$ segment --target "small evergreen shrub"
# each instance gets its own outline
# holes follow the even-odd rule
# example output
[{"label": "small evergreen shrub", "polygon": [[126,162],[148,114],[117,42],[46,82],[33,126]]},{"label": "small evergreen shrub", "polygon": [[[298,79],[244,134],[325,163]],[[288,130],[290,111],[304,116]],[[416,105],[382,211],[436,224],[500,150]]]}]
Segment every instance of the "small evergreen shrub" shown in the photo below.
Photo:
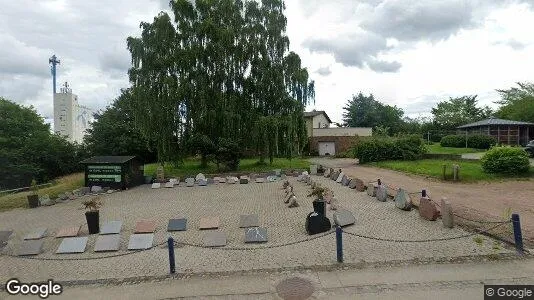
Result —
[{"label": "small evergreen shrub", "polygon": [[445,136],[441,139],[440,144],[443,147],[454,147],[456,148],[465,147],[466,144],[464,135],[449,135]]},{"label": "small evergreen shrub", "polygon": [[530,164],[528,154],[522,148],[516,147],[505,146],[501,147],[494,147],[485,153],[481,160],[483,170],[487,173],[514,174],[519,174],[528,172],[530,168]]}]

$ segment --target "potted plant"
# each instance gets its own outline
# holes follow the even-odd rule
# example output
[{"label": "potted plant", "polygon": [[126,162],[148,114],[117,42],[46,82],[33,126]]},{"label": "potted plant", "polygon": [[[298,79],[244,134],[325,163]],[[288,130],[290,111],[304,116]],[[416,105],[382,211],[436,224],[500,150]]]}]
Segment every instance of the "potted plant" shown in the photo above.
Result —
[{"label": "potted plant", "polygon": [[36,181],[34,178],[31,182],[30,191],[31,191],[30,195],[27,196],[29,208],[35,208],[39,206],[39,197],[37,193],[38,188],[37,187]]},{"label": "potted plant", "polygon": [[328,189],[318,185],[316,185],[316,186],[312,188],[312,190],[308,196],[309,197],[315,196],[316,198],[313,202],[314,211],[317,213],[322,214],[324,215],[326,211],[326,203],[324,199],[325,194],[329,191]]},{"label": "potted plant", "polygon": [[101,203],[98,198],[93,198],[93,199],[86,201],[83,202],[84,205],[86,210],[85,214],[87,222],[89,233],[90,234],[95,234],[99,233],[99,208],[101,207]]}]

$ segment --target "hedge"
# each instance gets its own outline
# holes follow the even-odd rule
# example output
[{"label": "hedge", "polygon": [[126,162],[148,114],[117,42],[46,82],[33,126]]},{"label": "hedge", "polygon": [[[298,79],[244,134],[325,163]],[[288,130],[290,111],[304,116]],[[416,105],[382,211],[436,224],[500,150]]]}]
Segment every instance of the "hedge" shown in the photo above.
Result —
[{"label": "hedge", "polygon": [[373,138],[359,141],[353,148],[353,154],[355,158],[358,158],[360,163],[374,162],[388,160],[412,160],[421,159],[426,152],[426,147],[425,147],[422,139],[418,136],[406,136],[408,137],[394,138]]},{"label": "hedge", "polygon": [[530,163],[528,154],[522,148],[516,147],[505,146],[501,147],[494,147],[487,151],[481,159],[482,167],[485,173],[518,174],[529,172],[530,167]]},{"label": "hedge", "polygon": [[[488,149],[496,144],[496,139],[490,136],[484,135],[467,135],[467,148],[484,149]],[[466,147],[466,135],[448,135],[441,138],[440,145],[443,147],[450,147],[461,148]]]}]

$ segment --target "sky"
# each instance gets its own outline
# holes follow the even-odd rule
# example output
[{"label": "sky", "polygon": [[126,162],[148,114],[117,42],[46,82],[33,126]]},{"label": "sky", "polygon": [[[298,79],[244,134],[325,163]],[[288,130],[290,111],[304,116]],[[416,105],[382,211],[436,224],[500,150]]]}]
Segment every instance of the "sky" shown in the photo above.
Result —
[{"label": "sky", "polygon": [[[307,109],[325,110],[334,122],[342,122],[343,105],[357,92],[374,93],[376,99],[386,104],[399,106],[410,117],[428,116],[432,107],[451,96],[478,95],[480,105],[496,106],[493,102],[500,98],[495,90],[510,88],[517,82],[534,81],[534,0],[333,0],[286,0],[287,33],[290,40],[290,49],[299,55],[315,83],[317,99]],[[0,0],[2,7],[0,15],[0,96],[24,105],[32,105],[49,123],[53,116],[52,81],[48,59],[54,54],[62,61],[58,67],[58,86],[67,81],[81,104],[96,110],[105,109],[119,94],[121,89],[129,86],[127,71],[130,65],[130,55],[126,48],[126,37],[140,35],[139,22],[151,21],[158,12],[168,9],[168,0],[116,0],[112,1],[44,0]]]}]

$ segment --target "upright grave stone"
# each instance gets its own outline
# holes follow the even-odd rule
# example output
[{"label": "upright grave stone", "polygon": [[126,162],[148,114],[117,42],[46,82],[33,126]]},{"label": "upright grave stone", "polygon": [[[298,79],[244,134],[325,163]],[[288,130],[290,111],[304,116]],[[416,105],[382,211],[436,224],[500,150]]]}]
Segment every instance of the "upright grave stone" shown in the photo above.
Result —
[{"label": "upright grave stone", "polygon": [[335,171],[331,173],[330,178],[332,180],[337,180],[337,178],[341,172],[339,171]]},{"label": "upright grave stone", "polygon": [[420,199],[419,204],[419,213],[421,217],[425,219],[430,221],[434,221],[438,218],[439,214],[439,212],[434,202],[427,196],[425,191],[423,189],[423,195]]},{"label": "upright grave stone", "polygon": [[[102,187],[100,186],[92,186],[91,189],[91,193],[100,193],[102,191]],[[64,200],[66,199],[62,199],[60,200]],[[61,196],[60,198],[62,198]]]},{"label": "upright grave stone", "polygon": [[228,180],[224,177],[219,177],[219,178],[218,182],[221,183],[226,183],[227,181]]},{"label": "upright grave stone", "polygon": [[206,179],[202,179],[202,178],[197,181],[198,186],[207,186],[207,184],[208,184]]},{"label": "upright grave stone", "polygon": [[161,183],[159,182],[153,182],[151,188],[154,189],[159,189],[161,187]]},{"label": "upright grave stone", "polygon": [[174,183],[172,182],[168,182],[166,183],[165,184],[165,188],[173,188],[174,187]]},{"label": "upright grave stone", "polygon": [[341,183],[343,179],[344,175],[345,176],[344,172],[340,172],[340,173],[337,178],[336,181],[336,183]]},{"label": "upright grave stone", "polygon": [[448,200],[447,198],[442,198],[440,207],[441,209],[441,213],[443,225],[446,228],[453,228],[454,226],[454,217],[452,208],[451,204]]},{"label": "upright grave stone", "polygon": [[411,210],[412,206],[410,196],[404,189],[400,188],[399,189],[397,193],[394,198],[395,204],[396,207],[402,210],[406,210],[407,211]]},{"label": "upright grave stone", "polygon": [[187,178],[185,179],[186,187],[193,187],[195,183],[195,179],[193,178]]},{"label": "upright grave stone", "polygon": [[348,186],[349,182],[350,182],[351,178],[345,175],[344,175],[341,182],[342,186]]},{"label": "upright grave stone", "polygon": [[325,178],[329,178],[331,174],[332,170],[331,168],[327,168],[324,173],[323,175]]},{"label": "upright grave stone", "polygon": [[333,217],[334,223],[342,227],[354,224],[356,220],[354,216],[350,211],[344,209],[334,212]]},{"label": "upright grave stone", "polygon": [[13,231],[0,231],[0,249],[7,245],[7,242]]},{"label": "upright grave stone", "polygon": [[367,194],[372,197],[376,197],[377,188],[377,184],[373,183],[368,183],[367,188]]},{"label": "upright grave stone", "polygon": [[261,177],[259,177],[255,179],[255,182],[258,183],[264,183],[265,182],[265,178]]},{"label": "upright grave stone", "polygon": [[274,172],[275,177],[276,176],[280,176],[282,172],[282,170],[280,169],[275,169]]},{"label": "upright grave stone", "polygon": [[204,174],[202,173],[198,173],[195,178],[195,181],[199,182],[197,181],[201,180],[206,180],[206,178]]},{"label": "upright grave stone", "polygon": [[317,165],[313,164],[311,165],[310,166],[310,175],[317,175],[318,167]]},{"label": "upright grave stone", "polygon": [[239,183],[242,184],[247,184],[249,183],[249,179],[248,176],[242,175],[244,176],[240,176]]},{"label": "upright grave stone", "polygon": [[230,176],[226,178],[226,183],[229,184],[236,184],[238,180],[236,177]]},{"label": "upright grave stone", "polygon": [[157,182],[162,183],[164,183],[165,182],[164,167],[160,165],[161,166],[158,166],[156,173]]},{"label": "upright grave stone", "polygon": [[376,192],[376,199],[382,202],[386,202],[388,197],[386,187],[379,182],[377,185]]},{"label": "upright grave stone", "polygon": [[207,178],[207,185],[211,185],[216,184],[214,179],[212,178]]},{"label": "upright grave stone", "polygon": [[365,186],[362,180],[357,178],[353,178],[349,184],[349,187],[353,189],[355,189],[359,192],[361,192],[365,191]]}]

